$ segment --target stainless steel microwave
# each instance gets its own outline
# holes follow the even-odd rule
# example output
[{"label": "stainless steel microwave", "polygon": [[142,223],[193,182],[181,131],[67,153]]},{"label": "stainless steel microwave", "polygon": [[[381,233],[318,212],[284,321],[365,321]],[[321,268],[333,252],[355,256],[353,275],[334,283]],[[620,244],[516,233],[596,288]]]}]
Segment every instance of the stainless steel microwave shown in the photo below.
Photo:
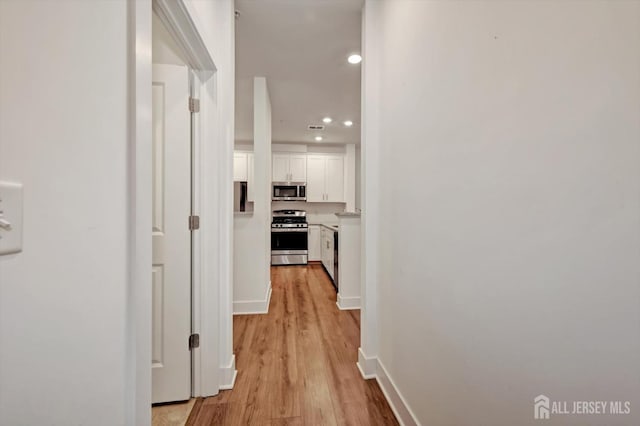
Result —
[{"label": "stainless steel microwave", "polygon": [[306,201],[306,183],[302,182],[273,182],[272,187],[272,201]]}]

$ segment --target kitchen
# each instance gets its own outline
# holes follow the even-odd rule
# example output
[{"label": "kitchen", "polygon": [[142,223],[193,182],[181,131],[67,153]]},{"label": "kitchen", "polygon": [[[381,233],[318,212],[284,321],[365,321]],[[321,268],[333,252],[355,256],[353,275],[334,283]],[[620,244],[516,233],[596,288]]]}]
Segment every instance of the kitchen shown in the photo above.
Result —
[{"label": "kitchen", "polygon": [[[272,154],[271,206],[271,266],[304,265],[317,262],[323,266],[335,289],[339,290],[340,260],[349,258],[340,255],[340,246],[351,252],[358,247],[360,241],[347,240],[348,246],[340,243],[340,221],[350,217],[359,217],[356,205],[356,176],[359,170],[359,150],[354,144],[321,148],[297,144],[274,144]],[[248,145],[238,145],[234,154],[234,201],[236,218],[253,215],[255,199],[254,156]],[[346,271],[360,266],[351,260],[345,265]]]},{"label": "kitchen", "polygon": [[[269,270],[294,265],[321,265],[337,294],[338,308],[358,310],[360,294],[360,139],[360,2],[315,3],[312,11],[307,10],[302,21],[295,9],[238,1],[236,5],[236,114],[233,170],[234,184],[234,314],[267,313],[272,284]],[[283,26],[296,37],[282,38]],[[345,224],[356,231],[342,235]]]}]

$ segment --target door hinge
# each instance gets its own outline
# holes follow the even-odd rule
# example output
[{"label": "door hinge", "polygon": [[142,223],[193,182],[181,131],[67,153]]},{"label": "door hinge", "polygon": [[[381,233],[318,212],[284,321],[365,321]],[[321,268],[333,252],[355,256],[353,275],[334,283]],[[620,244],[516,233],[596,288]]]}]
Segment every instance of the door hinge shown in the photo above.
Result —
[{"label": "door hinge", "polygon": [[191,350],[197,348],[199,348],[199,334],[191,334],[189,337],[189,349]]},{"label": "door hinge", "polygon": [[193,216],[189,216],[189,230],[198,230],[200,227],[200,220],[199,216],[195,215],[191,215]]},{"label": "door hinge", "polygon": [[195,98],[190,97],[189,100],[189,111],[193,113],[201,112],[200,111],[200,100]]}]

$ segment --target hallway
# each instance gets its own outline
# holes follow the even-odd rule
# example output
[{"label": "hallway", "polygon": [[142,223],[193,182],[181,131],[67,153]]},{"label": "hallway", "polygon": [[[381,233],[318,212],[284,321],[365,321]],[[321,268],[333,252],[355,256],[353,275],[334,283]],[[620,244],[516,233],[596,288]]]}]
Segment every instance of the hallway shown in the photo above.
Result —
[{"label": "hallway", "polygon": [[356,365],[359,342],[359,310],[339,311],[336,305],[336,294],[321,265],[271,268],[272,294],[269,313],[265,315],[234,316],[234,349],[238,374],[234,389],[196,403],[187,425],[394,425],[398,424],[375,379],[366,381],[361,376]]}]

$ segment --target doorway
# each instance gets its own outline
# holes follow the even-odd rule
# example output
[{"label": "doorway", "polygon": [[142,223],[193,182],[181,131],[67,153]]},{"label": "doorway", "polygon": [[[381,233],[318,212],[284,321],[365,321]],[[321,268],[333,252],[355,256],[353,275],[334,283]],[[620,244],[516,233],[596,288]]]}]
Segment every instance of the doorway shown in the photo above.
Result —
[{"label": "doorway", "polygon": [[[132,326],[127,328],[128,396],[136,402],[127,408],[127,415],[131,424],[149,424],[151,415],[151,381],[152,240],[152,184],[152,20],[154,12],[178,45],[195,77],[193,87],[200,96],[200,110],[193,129],[195,136],[194,150],[195,154],[193,193],[194,214],[200,216],[200,229],[192,237],[192,262],[193,298],[191,303],[192,333],[199,334],[199,347],[191,352],[191,395],[208,396],[217,394],[221,388],[232,386],[236,373],[231,341],[231,290],[230,259],[232,247],[229,228],[232,221],[232,194],[230,188],[233,145],[232,117],[233,113],[233,75],[228,72],[233,66],[233,2],[193,2],[181,0],[128,1],[130,62],[128,75],[131,90],[129,119],[129,199],[130,253],[127,315]],[[212,59],[215,52],[217,64]]]},{"label": "doorway", "polygon": [[153,247],[152,276],[152,404],[189,400],[191,396],[191,347],[195,343],[192,335],[192,312],[191,305],[193,282],[193,250],[191,234],[194,230],[193,213],[193,190],[194,174],[192,114],[190,110],[193,87],[192,73],[177,46],[158,16],[154,12],[152,24],[153,61],[152,72],[152,243]]}]

